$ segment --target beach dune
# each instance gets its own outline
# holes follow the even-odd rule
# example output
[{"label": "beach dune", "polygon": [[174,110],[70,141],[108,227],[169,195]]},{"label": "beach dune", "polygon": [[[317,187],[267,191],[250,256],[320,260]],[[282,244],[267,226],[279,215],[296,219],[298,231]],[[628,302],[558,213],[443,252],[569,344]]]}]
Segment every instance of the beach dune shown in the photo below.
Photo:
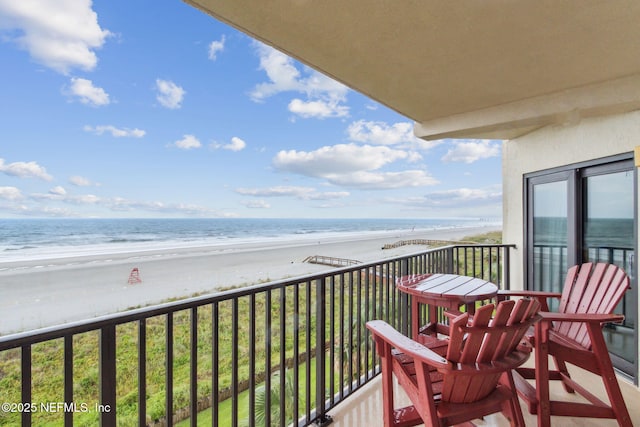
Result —
[{"label": "beach dune", "polygon": [[[302,262],[306,257],[316,255],[353,259],[363,262],[379,260],[420,251],[426,247],[409,245],[383,251],[382,245],[408,239],[459,240],[466,236],[479,234],[500,229],[495,227],[474,227],[418,232],[369,233],[357,236],[325,238],[318,240],[303,239],[260,243],[243,243],[203,247],[181,248],[22,261],[0,262],[0,312],[4,313],[0,321],[0,335],[45,327],[89,318],[162,302],[170,298],[187,297],[197,293],[211,293],[224,289],[301,276],[329,270],[334,267]],[[137,283],[129,283],[130,274],[136,267],[141,281]]]}]

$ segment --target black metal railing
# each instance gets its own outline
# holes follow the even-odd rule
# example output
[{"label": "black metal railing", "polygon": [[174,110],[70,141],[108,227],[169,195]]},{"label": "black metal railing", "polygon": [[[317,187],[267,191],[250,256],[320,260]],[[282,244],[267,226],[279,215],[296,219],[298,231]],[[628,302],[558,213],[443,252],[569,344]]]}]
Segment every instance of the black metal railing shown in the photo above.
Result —
[{"label": "black metal railing", "polygon": [[374,348],[364,324],[372,318],[383,319],[409,334],[409,296],[397,293],[395,279],[406,274],[455,273],[490,279],[504,289],[509,287],[509,245],[465,245],[444,247],[406,256],[331,270],[323,273],[227,291],[65,325],[0,337],[0,403],[4,402],[0,416],[0,425],[80,425],[125,426],[170,425],[188,417],[187,425],[200,425],[195,414],[200,412],[204,423],[214,426],[276,426],[323,424],[329,422],[327,412],[367,383],[378,373]]}]

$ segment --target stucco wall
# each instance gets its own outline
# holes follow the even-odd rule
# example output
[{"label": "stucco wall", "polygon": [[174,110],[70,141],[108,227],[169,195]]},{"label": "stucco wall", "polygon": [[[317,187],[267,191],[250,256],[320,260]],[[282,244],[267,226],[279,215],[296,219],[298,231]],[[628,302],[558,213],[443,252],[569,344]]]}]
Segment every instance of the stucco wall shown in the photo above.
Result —
[{"label": "stucco wall", "polygon": [[511,286],[515,289],[521,289],[523,285],[524,214],[523,209],[523,174],[633,151],[635,146],[640,146],[640,110],[632,113],[588,119],[562,126],[547,127],[513,140],[506,141],[503,145],[503,242],[517,244],[517,249],[512,253]]}]

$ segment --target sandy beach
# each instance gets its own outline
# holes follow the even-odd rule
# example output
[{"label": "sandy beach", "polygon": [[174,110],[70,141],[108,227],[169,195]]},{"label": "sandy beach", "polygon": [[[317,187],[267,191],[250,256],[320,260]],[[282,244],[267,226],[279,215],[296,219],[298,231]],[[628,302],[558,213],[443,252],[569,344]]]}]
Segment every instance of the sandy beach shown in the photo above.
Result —
[{"label": "sandy beach", "polygon": [[[306,257],[316,255],[353,259],[363,262],[379,260],[424,250],[425,246],[403,246],[383,251],[382,245],[406,239],[431,239],[452,241],[500,229],[496,227],[459,228],[422,232],[391,232],[315,240],[305,239],[264,243],[236,244],[183,248],[24,261],[0,262],[0,310],[3,314],[0,324],[0,335],[45,327],[89,318],[162,302],[170,298],[188,297],[196,293],[212,293],[225,288],[243,286],[326,271],[333,267],[302,262]],[[128,284],[133,268],[138,268],[141,283]]]}]

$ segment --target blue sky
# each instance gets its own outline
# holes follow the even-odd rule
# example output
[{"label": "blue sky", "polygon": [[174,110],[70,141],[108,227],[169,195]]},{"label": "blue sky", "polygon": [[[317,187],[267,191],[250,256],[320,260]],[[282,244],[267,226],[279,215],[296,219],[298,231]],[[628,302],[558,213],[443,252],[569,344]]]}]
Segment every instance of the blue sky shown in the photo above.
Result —
[{"label": "blue sky", "polygon": [[412,121],[179,1],[69,0],[0,0],[0,217],[397,217],[424,218],[501,216],[501,142],[482,140],[423,141],[412,136]]}]

